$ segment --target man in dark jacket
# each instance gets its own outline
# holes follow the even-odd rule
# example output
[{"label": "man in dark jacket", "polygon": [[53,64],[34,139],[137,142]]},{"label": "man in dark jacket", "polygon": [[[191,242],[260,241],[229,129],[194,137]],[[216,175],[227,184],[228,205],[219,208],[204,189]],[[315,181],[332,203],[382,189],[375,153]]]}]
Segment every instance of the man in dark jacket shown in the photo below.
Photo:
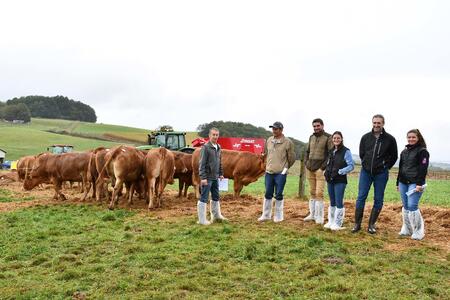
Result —
[{"label": "man in dark jacket", "polygon": [[359,179],[358,194],[355,211],[355,225],[352,231],[354,233],[360,231],[365,204],[372,182],[374,186],[374,203],[369,220],[368,232],[372,234],[376,233],[375,224],[383,206],[384,193],[389,176],[389,171],[394,165],[397,160],[398,153],[396,139],[384,130],[384,117],[379,114],[373,116],[372,120],[373,130],[361,137],[359,153],[362,166]]},{"label": "man in dark jacket", "polygon": [[198,223],[202,225],[209,225],[210,223],[206,217],[207,205],[210,191],[212,196],[211,209],[211,221],[220,220],[226,220],[221,213],[219,199],[219,186],[218,179],[223,180],[223,171],[221,163],[221,149],[217,141],[219,137],[219,131],[216,127],[209,130],[209,142],[203,145],[200,153],[199,174],[201,181],[201,197],[197,204],[197,208],[199,221]]}]

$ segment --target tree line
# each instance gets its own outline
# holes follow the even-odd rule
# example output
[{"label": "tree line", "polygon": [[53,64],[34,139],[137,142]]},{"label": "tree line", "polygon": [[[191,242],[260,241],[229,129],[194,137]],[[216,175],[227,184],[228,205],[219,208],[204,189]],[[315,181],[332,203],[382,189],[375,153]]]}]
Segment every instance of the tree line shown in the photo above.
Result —
[{"label": "tree line", "polygon": [[95,123],[97,119],[95,111],[92,107],[79,101],[76,101],[64,96],[56,96],[52,97],[42,96],[25,96],[27,97],[14,98],[2,103],[0,100],[0,119],[4,119],[9,121],[18,120],[22,120],[25,122],[30,122],[31,117],[42,118],[56,119],[75,120]]},{"label": "tree line", "polygon": [[[272,132],[262,127],[257,127],[251,124],[247,123],[224,121],[213,121],[209,123],[200,124],[197,128],[200,136],[205,138],[208,137],[209,129],[214,126],[220,130],[220,136],[225,137],[245,137],[262,138],[266,139],[271,136],[272,136]],[[297,159],[300,159],[301,153],[304,151],[305,143],[302,142],[294,138],[289,137],[293,142],[295,146],[295,150]]]}]

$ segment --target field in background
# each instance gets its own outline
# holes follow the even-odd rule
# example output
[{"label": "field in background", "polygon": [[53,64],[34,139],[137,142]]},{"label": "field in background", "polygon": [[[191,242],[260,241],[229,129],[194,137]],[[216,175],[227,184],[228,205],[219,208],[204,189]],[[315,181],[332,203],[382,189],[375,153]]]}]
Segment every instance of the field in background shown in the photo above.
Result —
[{"label": "field in background", "polygon": [[[74,145],[77,151],[81,151],[95,148],[99,146],[111,147],[115,145],[122,144],[141,145],[147,143],[147,135],[150,130],[131,127],[63,120],[43,119],[33,118],[30,124],[15,124],[0,122],[0,148],[7,151],[6,160],[14,160],[26,155],[38,154],[45,151],[48,146],[54,144],[70,144]],[[190,144],[197,136],[197,132],[188,132],[186,140]]]}]

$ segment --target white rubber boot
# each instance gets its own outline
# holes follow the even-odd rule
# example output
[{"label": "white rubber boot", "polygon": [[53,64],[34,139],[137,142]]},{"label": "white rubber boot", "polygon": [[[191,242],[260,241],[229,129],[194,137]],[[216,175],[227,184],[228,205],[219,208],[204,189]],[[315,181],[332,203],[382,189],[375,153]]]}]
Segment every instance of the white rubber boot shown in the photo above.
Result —
[{"label": "white rubber boot", "polygon": [[401,230],[399,233],[400,236],[411,236],[412,234],[412,228],[408,215],[409,215],[409,211],[403,208],[402,209],[402,216],[403,222]]},{"label": "white rubber boot", "polygon": [[322,200],[316,200],[315,203],[315,222],[318,224],[323,224],[324,222],[324,201]]},{"label": "white rubber boot", "polygon": [[324,227],[329,229],[334,222],[335,216],[335,214],[336,206],[329,206],[328,209],[328,220]]},{"label": "white rubber boot", "polygon": [[272,199],[265,199],[263,203],[263,211],[261,217],[257,220],[261,222],[271,220],[272,216]]},{"label": "white rubber boot", "polygon": [[315,219],[315,204],[316,200],[314,199],[310,199],[309,202],[309,210],[310,212],[308,216],[304,218],[304,221],[314,221]]},{"label": "white rubber boot", "polygon": [[424,221],[422,216],[420,210],[415,210],[417,211],[410,211],[408,216],[411,224],[413,233],[412,234],[411,238],[415,240],[421,240],[423,239],[425,234],[424,227]]},{"label": "white rubber boot", "polygon": [[345,208],[336,208],[335,214],[335,218],[334,222],[331,226],[330,229],[333,230],[341,230],[346,228],[342,226],[344,225],[343,224],[345,216]]},{"label": "white rubber boot", "polygon": [[225,218],[221,213],[220,202],[218,201],[211,201],[211,223],[217,221],[226,221],[229,220]]},{"label": "white rubber boot", "polygon": [[197,223],[203,225],[210,225],[210,223],[211,222],[207,221],[206,213],[207,215],[207,204],[200,201],[197,202],[198,221]]},{"label": "white rubber boot", "polygon": [[284,220],[284,210],[283,212],[284,206],[284,200],[275,200],[275,207],[274,222],[276,223],[280,222]]}]

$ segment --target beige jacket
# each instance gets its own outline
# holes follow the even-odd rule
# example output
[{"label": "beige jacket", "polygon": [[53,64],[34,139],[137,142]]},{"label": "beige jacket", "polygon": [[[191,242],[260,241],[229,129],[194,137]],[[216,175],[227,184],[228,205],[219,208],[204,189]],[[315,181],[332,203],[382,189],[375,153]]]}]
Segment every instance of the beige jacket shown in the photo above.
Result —
[{"label": "beige jacket", "polygon": [[266,152],[267,156],[266,161],[266,172],[270,174],[277,174],[281,173],[285,167],[290,168],[295,162],[295,148],[294,144],[290,139],[283,136],[279,140],[275,140],[273,136],[268,138],[266,142]]}]

